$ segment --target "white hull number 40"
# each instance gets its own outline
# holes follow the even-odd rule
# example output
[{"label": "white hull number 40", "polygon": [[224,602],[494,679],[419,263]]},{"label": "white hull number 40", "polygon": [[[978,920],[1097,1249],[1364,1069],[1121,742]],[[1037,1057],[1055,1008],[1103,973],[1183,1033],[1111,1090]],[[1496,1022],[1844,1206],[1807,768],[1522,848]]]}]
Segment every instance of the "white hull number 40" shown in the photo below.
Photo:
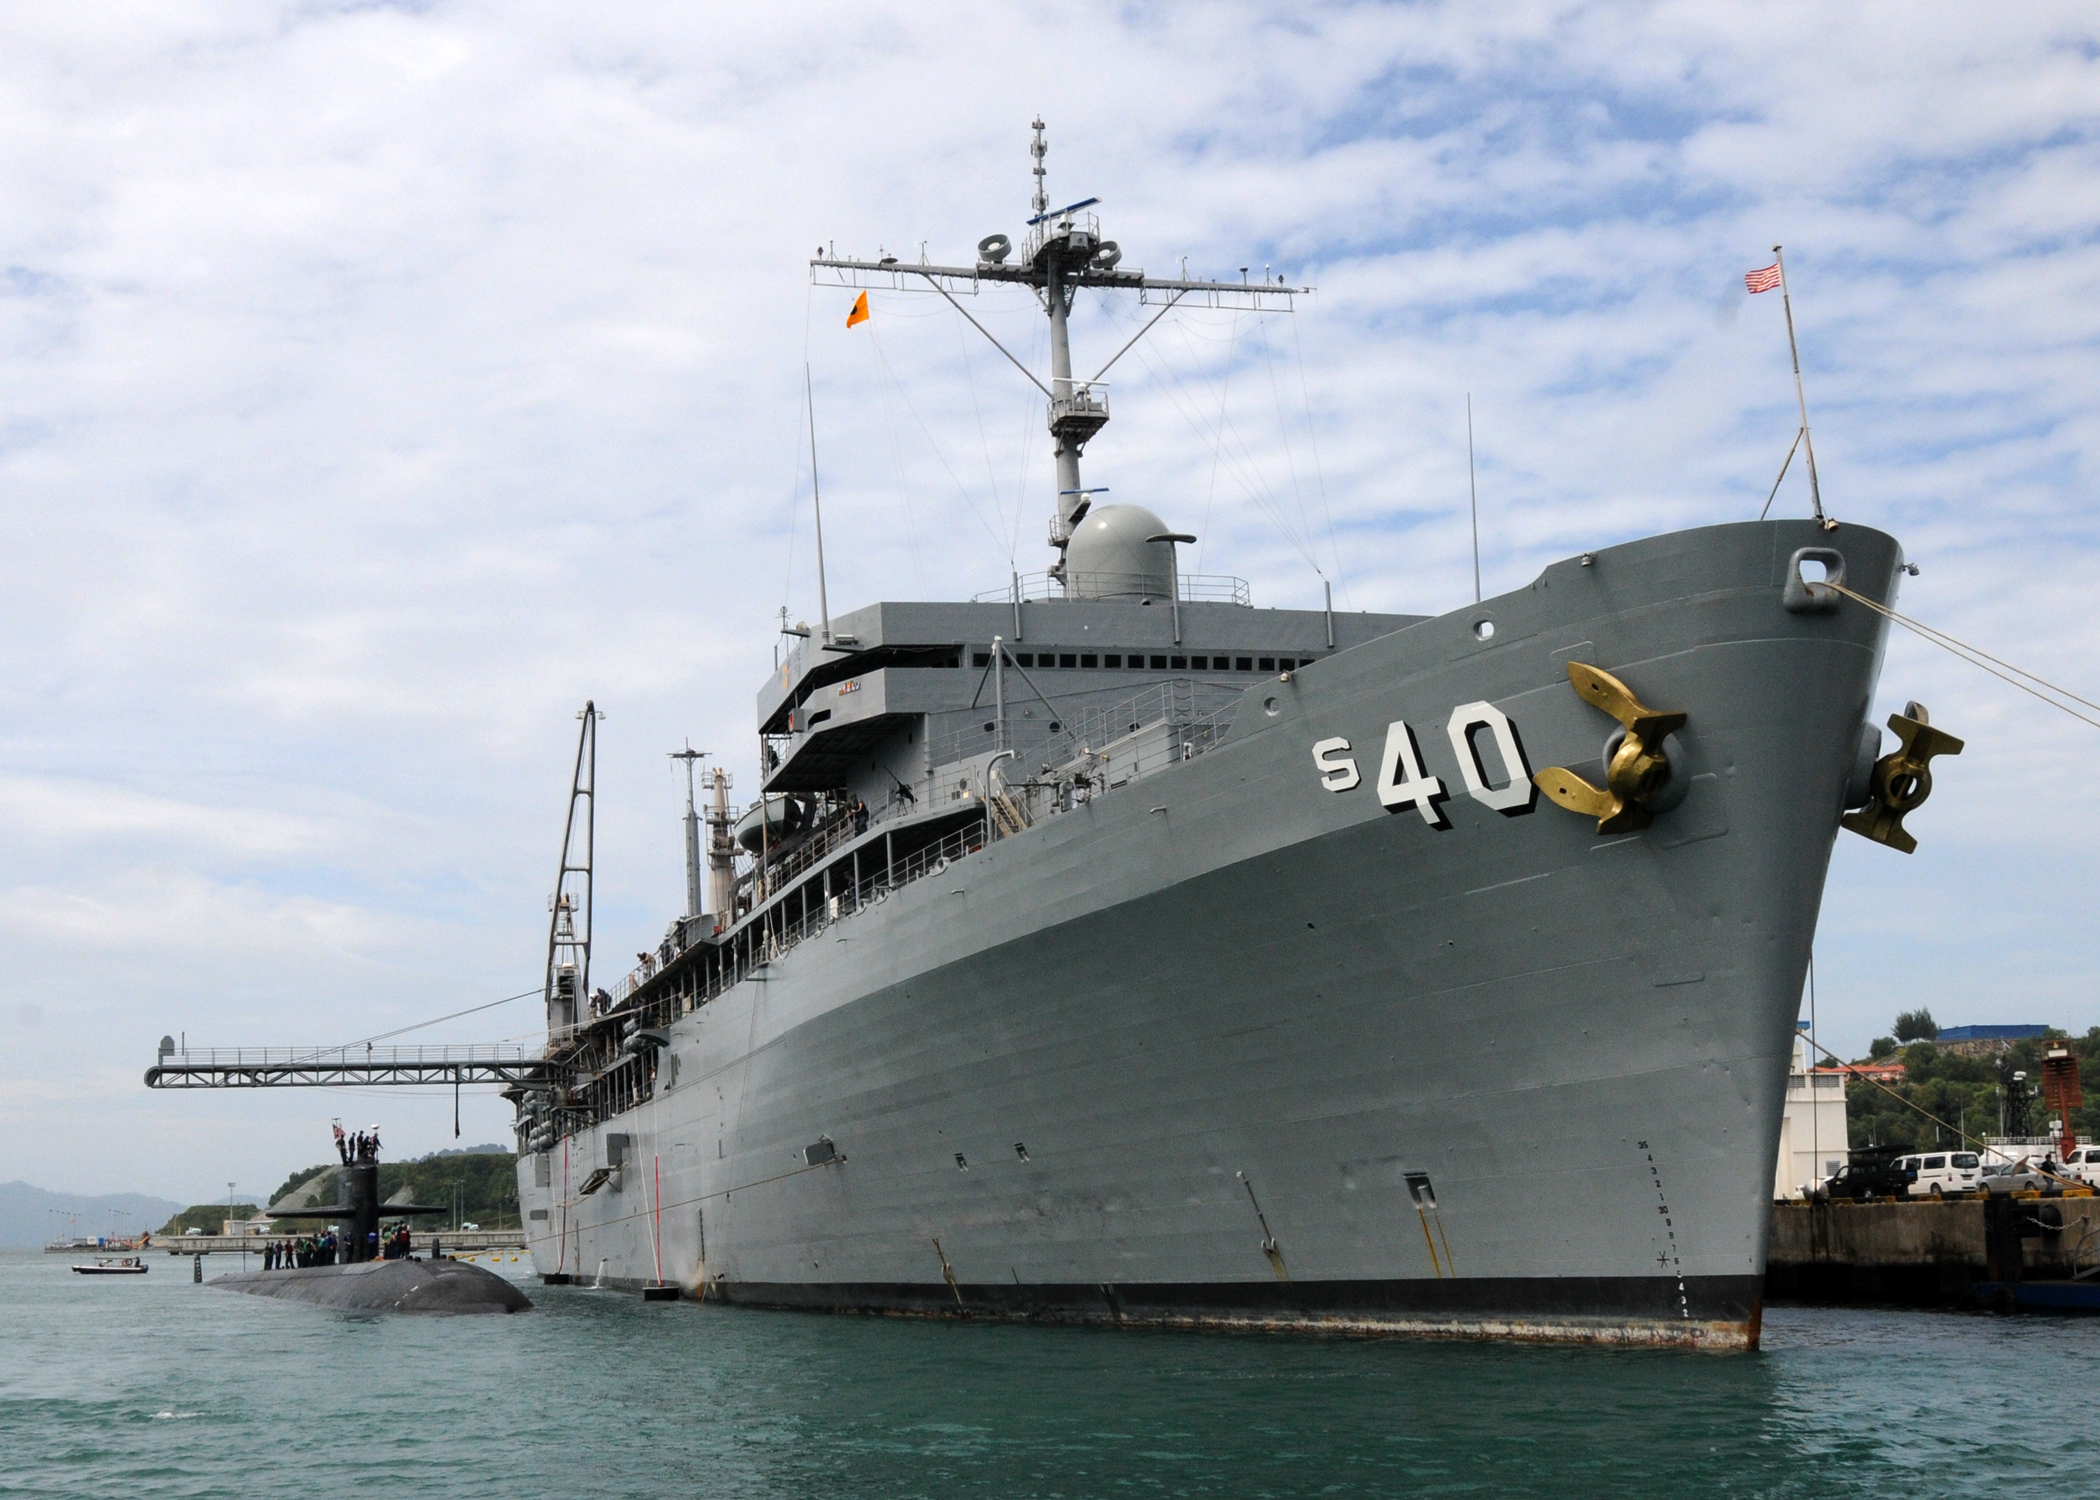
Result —
[{"label": "white hull number 40", "polygon": [[[1536,791],[1515,727],[1506,714],[1483,700],[1456,707],[1445,727],[1468,795],[1483,805],[1510,817],[1532,811]],[[1389,724],[1375,786],[1380,803],[1392,812],[1412,805],[1430,827],[1441,829],[1451,826],[1439,805],[1448,795],[1442,779],[1426,773],[1413,732],[1404,721]],[[1311,752],[1325,789],[1337,793],[1349,792],[1363,781],[1348,738],[1335,737],[1315,742]],[[1482,762],[1483,742],[1491,743],[1499,765],[1501,785],[1491,784]]]}]

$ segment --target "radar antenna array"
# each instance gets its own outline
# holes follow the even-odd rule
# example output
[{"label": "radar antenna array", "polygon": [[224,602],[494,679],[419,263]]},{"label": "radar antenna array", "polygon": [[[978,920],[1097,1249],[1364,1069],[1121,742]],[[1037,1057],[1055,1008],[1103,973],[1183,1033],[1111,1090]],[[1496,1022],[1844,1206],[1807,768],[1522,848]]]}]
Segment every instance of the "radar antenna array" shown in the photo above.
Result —
[{"label": "radar antenna array", "polygon": [[[821,253],[810,260],[812,283],[853,289],[932,290],[948,301],[1048,397],[1048,426],[1055,443],[1056,505],[1049,539],[1060,555],[1051,575],[1063,577],[1065,549],[1092,493],[1082,484],[1078,460],[1085,445],[1110,418],[1104,376],[1172,308],[1183,303],[1224,310],[1291,310],[1295,298],[1313,289],[1274,281],[1225,280],[1150,277],[1142,269],[1124,269],[1120,245],[1102,237],[1098,218],[1087,211],[1101,201],[1093,196],[1051,211],[1045,185],[1047,146],[1044,123],[1038,116],[1030,149],[1035,181],[1027,236],[1017,248],[1005,234],[986,235],[971,266],[912,264],[884,254],[872,261]],[[1081,288],[1134,292],[1141,304],[1162,303],[1153,318],[1090,379],[1073,377],[1068,320],[1074,297]],[[978,293],[986,282],[1030,287],[1050,321],[1050,369],[1047,383],[986,329],[955,298]]]}]

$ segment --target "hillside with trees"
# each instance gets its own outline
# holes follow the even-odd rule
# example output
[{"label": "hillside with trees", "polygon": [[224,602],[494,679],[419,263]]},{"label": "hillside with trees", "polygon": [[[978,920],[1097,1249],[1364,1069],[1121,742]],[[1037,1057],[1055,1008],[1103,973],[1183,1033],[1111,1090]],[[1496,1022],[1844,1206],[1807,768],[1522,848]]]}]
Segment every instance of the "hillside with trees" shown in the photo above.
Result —
[{"label": "hillside with trees", "polygon": [[222,1234],[227,1219],[252,1219],[259,1211],[255,1204],[215,1202],[193,1205],[172,1216],[153,1233],[158,1237],[179,1237],[192,1227],[210,1235]]},{"label": "hillside with trees", "polygon": [[[2085,1104],[2072,1115],[2072,1128],[2089,1137],[2100,1137],[2100,1026],[2075,1039],[2052,1027],[2043,1039],[2021,1039],[1995,1055],[1963,1055],[1937,1045],[1938,1030],[1928,1011],[1900,1015],[1893,1037],[1876,1038],[1864,1063],[1902,1062],[1904,1079],[1886,1084],[1855,1077],[1846,1084],[1850,1146],[1891,1145],[1918,1151],[1956,1146],[1958,1136],[2045,1135],[2049,1120],[2039,1094],[2041,1053],[2046,1046],[2066,1042],[2079,1059]],[[1945,1123],[1946,1129],[1921,1114],[1921,1110]]]},{"label": "hillside with trees", "polygon": [[[410,1188],[411,1202],[446,1207],[459,1203],[458,1218],[418,1217],[418,1228],[453,1228],[460,1222],[472,1222],[489,1229],[518,1227],[520,1222],[515,1179],[515,1153],[491,1147],[435,1154],[407,1162],[382,1162],[378,1173],[381,1200],[394,1196],[404,1184]],[[304,1179],[336,1163],[319,1163],[293,1172],[269,1197],[273,1203]]]}]

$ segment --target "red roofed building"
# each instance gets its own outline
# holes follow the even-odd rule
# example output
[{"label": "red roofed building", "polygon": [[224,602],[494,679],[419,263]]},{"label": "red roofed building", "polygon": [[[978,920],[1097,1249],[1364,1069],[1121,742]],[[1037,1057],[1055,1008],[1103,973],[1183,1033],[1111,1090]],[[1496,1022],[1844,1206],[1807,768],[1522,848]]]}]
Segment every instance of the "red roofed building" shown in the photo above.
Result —
[{"label": "red roofed building", "polygon": [[1890,1085],[1901,1083],[1906,1079],[1906,1066],[1900,1061],[1883,1062],[1850,1065],[1842,1068],[1824,1068],[1816,1071],[1842,1073]]}]

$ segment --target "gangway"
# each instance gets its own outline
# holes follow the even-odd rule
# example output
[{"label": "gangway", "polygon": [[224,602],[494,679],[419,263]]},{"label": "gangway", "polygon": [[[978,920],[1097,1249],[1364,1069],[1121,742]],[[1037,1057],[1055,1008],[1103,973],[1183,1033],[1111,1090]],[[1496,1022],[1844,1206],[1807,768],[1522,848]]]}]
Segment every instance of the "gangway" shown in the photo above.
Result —
[{"label": "gangway", "polygon": [[161,1089],[316,1087],[351,1085],[458,1085],[492,1083],[519,1088],[548,1087],[565,1080],[568,1070],[536,1049],[506,1045],[470,1045],[391,1047],[368,1046],[184,1049],[164,1040],[156,1061],[143,1075],[146,1087]]}]

